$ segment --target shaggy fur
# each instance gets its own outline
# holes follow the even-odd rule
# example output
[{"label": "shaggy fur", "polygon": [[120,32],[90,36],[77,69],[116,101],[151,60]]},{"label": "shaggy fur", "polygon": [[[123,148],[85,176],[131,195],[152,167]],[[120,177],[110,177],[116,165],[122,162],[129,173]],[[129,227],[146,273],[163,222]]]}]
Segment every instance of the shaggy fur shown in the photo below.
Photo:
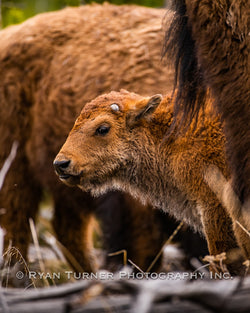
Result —
[{"label": "shaggy fur", "polygon": [[[49,190],[53,198],[55,210],[53,224],[59,240],[73,255],[84,271],[91,271],[96,268],[92,257],[92,241],[90,237],[91,217],[95,214],[104,226],[104,244],[109,252],[122,249],[128,249],[128,256],[143,269],[147,268],[161,247],[166,236],[158,230],[164,228],[159,224],[166,223],[167,216],[161,220],[155,217],[155,212],[133,200],[114,193],[111,198],[105,197],[101,201],[93,200],[90,195],[74,189],[70,190],[58,181],[53,169],[52,162],[73,124],[83,105],[99,94],[115,88],[130,88],[143,94],[150,92],[161,92],[172,89],[172,72],[161,67],[159,52],[162,40],[161,21],[165,11],[134,6],[115,6],[106,4],[70,8],[57,12],[42,14],[32,18],[20,25],[11,27],[1,31],[0,62],[1,79],[0,84],[0,169],[9,153],[13,142],[17,141],[19,146],[16,158],[6,178],[0,194],[0,207],[5,208],[6,213],[0,216],[1,226],[7,230],[6,245],[10,239],[26,258],[29,236],[28,218],[35,218],[43,189]],[[124,241],[119,241],[120,233],[119,229],[114,227],[119,224],[124,231]],[[145,223],[130,222],[143,220]],[[123,218],[126,214],[132,218]],[[109,233],[113,235],[111,243]],[[110,222],[109,214],[113,217]]]},{"label": "shaggy fur", "polygon": [[[250,47],[249,32],[250,28],[249,9],[249,0],[225,0],[221,1],[175,0],[175,15],[171,25],[166,33],[165,42],[165,52],[168,56],[175,57],[176,77],[179,87],[175,107],[175,114],[181,114],[185,118],[192,118],[204,104],[204,98],[206,94],[206,89],[209,88],[215,100],[214,103],[224,122],[224,129],[227,141],[226,145],[227,151],[227,156],[232,174],[232,185],[242,204],[250,203],[250,130],[248,125],[250,118],[250,105],[249,52]],[[250,216],[248,222],[250,228]]]},{"label": "shaggy fur", "polygon": [[[66,141],[56,158],[54,164],[60,179],[65,183],[71,186],[77,186],[85,191],[89,191],[96,196],[104,193],[110,189],[120,189],[131,194],[145,203],[151,202],[156,208],[161,208],[179,220],[183,220],[196,230],[203,232],[207,240],[210,254],[218,254],[224,251],[228,252],[237,246],[234,234],[248,258],[250,255],[250,243],[248,235],[237,227],[224,208],[204,180],[204,176],[209,166],[213,165],[218,167],[225,177],[229,177],[228,170],[225,165],[224,146],[225,141],[223,136],[219,117],[215,117],[208,108],[203,116],[199,116],[196,127],[192,124],[187,132],[169,136],[167,142],[164,138],[173,120],[173,106],[168,96],[162,100],[162,96],[144,97],[124,90],[103,95],[85,105]],[[112,110],[113,103],[119,106],[119,110]]]}]

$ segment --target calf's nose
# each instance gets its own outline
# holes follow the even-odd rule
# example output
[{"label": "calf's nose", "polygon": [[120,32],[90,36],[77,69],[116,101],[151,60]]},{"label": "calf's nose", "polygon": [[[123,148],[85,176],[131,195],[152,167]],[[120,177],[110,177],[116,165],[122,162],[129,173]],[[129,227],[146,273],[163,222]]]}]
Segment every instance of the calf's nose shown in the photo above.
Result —
[{"label": "calf's nose", "polygon": [[57,174],[61,175],[64,174],[69,165],[71,161],[69,160],[55,160],[53,163],[53,165]]}]

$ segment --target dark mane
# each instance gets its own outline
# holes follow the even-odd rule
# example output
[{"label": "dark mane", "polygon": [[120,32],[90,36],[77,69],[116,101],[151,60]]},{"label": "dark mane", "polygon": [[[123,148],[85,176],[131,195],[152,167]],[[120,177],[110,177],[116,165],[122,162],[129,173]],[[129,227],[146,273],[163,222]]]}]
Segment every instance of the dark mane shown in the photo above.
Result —
[{"label": "dark mane", "polygon": [[174,111],[174,125],[176,120],[176,116],[179,115],[183,126],[188,126],[195,117],[196,119],[200,109],[204,106],[206,95],[206,87],[204,84],[204,79],[202,70],[199,66],[197,60],[195,43],[192,37],[191,30],[188,24],[188,17],[186,13],[186,8],[185,1],[182,0],[178,1],[174,1],[174,15],[172,21],[165,34],[165,38],[162,56],[165,57],[173,62],[175,69],[175,81],[173,94],[177,88]]}]

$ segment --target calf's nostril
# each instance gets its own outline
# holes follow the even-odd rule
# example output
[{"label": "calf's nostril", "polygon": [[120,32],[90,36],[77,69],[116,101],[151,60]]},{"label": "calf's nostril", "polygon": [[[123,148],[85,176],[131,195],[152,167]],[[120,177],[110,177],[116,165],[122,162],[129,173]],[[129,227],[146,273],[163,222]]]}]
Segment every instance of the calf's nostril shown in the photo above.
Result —
[{"label": "calf's nostril", "polygon": [[67,160],[63,161],[58,162],[60,163],[60,167],[63,168],[67,168],[69,166],[70,162],[70,160]]},{"label": "calf's nostril", "polygon": [[69,165],[71,161],[69,160],[59,160],[61,161],[55,160],[53,163],[55,169],[57,173],[62,174],[64,173],[64,171]]}]

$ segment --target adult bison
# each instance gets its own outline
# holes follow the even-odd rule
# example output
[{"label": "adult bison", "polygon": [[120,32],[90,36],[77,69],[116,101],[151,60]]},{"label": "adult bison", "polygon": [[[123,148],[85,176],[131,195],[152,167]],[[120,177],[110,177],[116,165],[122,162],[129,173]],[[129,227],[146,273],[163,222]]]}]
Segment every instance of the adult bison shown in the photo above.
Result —
[{"label": "adult bison", "polygon": [[237,219],[241,218],[245,227],[250,229],[250,130],[249,126],[250,114],[250,88],[249,55],[250,46],[249,33],[250,26],[249,11],[249,0],[212,1],[214,0],[175,0],[174,15],[172,22],[166,33],[165,42],[165,53],[171,60],[175,60],[176,74],[176,83],[178,90],[175,106],[175,116],[182,116],[185,121],[192,119],[204,105],[207,93],[211,93],[214,99],[214,105],[222,117],[226,139],[226,155],[232,174],[231,185],[234,191],[226,192],[231,201],[224,201],[228,209]]},{"label": "adult bison", "polygon": [[143,94],[150,92],[161,92],[172,89],[172,71],[162,67],[159,55],[162,40],[161,21],[165,11],[135,6],[118,6],[106,5],[88,5],[77,8],[68,8],[57,12],[41,14],[19,25],[10,27],[0,32],[1,41],[0,50],[0,168],[2,168],[14,141],[18,142],[17,155],[5,179],[0,195],[0,205],[1,209],[0,223],[6,230],[6,245],[10,242],[26,257],[30,235],[28,219],[36,217],[38,206],[44,190],[48,190],[53,198],[55,211],[53,224],[59,240],[73,255],[84,271],[93,271],[95,267],[92,256],[92,241],[90,237],[91,218],[94,213],[103,225],[105,244],[109,253],[122,249],[126,249],[130,258],[143,269],[147,268],[164,241],[163,226],[167,218],[146,206],[142,206],[127,196],[117,193],[95,200],[87,193],[83,193],[75,189],[70,190],[58,181],[51,164],[55,155],[64,141],[83,105],[101,93],[120,88],[130,88]]},{"label": "adult bison", "polygon": [[241,228],[237,227],[234,216],[230,216],[205,181],[207,170],[212,166],[217,166],[222,172],[225,177],[229,177],[229,171],[226,165],[224,151],[225,140],[221,129],[220,118],[207,108],[204,115],[199,117],[196,125],[192,124],[189,130],[177,134],[173,132],[166,136],[173,121],[173,108],[171,100],[167,97],[162,100],[162,95],[157,95],[150,97],[145,97],[123,90],[119,92],[113,92],[102,95],[85,105],[74,126],[54,162],[54,166],[60,179],[69,186],[78,186],[83,190],[98,196],[112,189],[122,190],[131,194],[145,203],[151,203],[169,213],[179,220],[183,220],[192,227],[205,235],[207,241],[210,254],[215,255],[229,251],[237,246],[235,236],[246,257],[250,257],[250,244],[249,237]]}]

